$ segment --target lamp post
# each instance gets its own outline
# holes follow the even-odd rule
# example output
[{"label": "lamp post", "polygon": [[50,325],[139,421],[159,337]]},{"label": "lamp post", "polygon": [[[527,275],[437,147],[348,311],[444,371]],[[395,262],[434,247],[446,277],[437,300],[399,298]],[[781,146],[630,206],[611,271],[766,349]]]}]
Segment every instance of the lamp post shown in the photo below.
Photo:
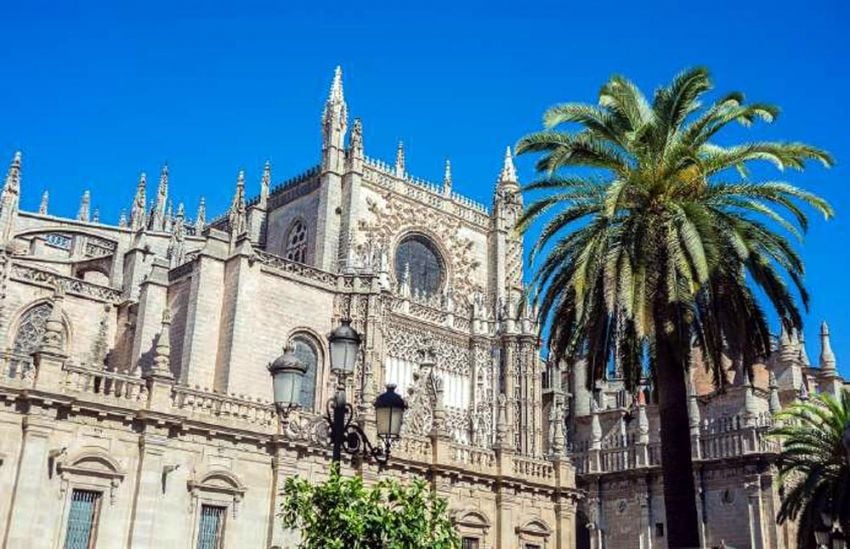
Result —
[{"label": "lamp post", "polygon": [[[325,419],[329,427],[333,451],[332,458],[334,463],[339,463],[343,449],[347,454],[373,458],[381,467],[387,463],[392,442],[399,438],[404,412],[407,406],[403,398],[395,392],[395,384],[387,384],[385,392],[375,400],[377,434],[382,443],[378,448],[372,444],[361,427],[354,422],[355,416],[354,409],[347,401],[345,389],[345,379],[353,373],[361,342],[360,336],[350,325],[350,321],[346,319],[329,336],[331,368],[338,380],[335,395],[328,403]],[[292,410],[298,408],[301,383],[307,368],[298,359],[292,348],[288,347],[282,356],[268,366],[273,379],[275,406],[283,418]]]}]

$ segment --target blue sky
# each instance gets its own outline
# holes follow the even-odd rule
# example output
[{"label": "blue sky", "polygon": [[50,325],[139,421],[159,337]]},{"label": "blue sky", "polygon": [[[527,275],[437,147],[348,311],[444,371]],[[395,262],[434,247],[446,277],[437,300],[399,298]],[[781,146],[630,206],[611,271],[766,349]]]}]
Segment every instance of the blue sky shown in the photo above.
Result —
[{"label": "blue sky", "polygon": [[[848,185],[850,114],[845,91],[850,88],[850,6],[840,0],[732,2],[721,0],[710,2],[551,2],[423,3],[250,2],[145,3],[130,7],[118,2],[20,2],[5,5],[0,23],[0,156],[5,163],[18,148],[24,151],[23,206],[34,210],[43,189],[50,189],[53,212],[74,215],[83,190],[90,189],[103,220],[116,221],[121,209],[129,206],[140,170],[155,180],[161,163],[169,162],[173,197],[184,200],[193,216],[199,195],[206,195],[210,213],[221,212],[231,197],[237,171],[243,167],[255,193],[264,161],[270,158],[277,181],[315,164],[320,146],[319,116],[335,64],[343,65],[350,114],[363,117],[366,154],[392,161],[398,139],[405,140],[408,170],[416,175],[439,182],[446,156],[452,160],[456,189],[488,204],[505,145],[538,128],[544,108],[561,101],[594,101],[600,85],[613,73],[625,73],[648,92],[686,66],[705,65],[711,69],[719,91],[739,89],[752,99],[778,103],[784,112],[777,123],[749,131],[749,138],[802,140],[828,149],[839,161],[831,171],[816,166],[804,173],[776,174],[827,197],[839,213],[830,223],[815,218],[802,250],[813,300],[806,331],[810,357],[818,356],[817,323],[828,318],[841,370],[850,375],[850,294],[845,287],[850,276],[850,191]],[[530,158],[518,161],[521,180],[533,179]]]}]

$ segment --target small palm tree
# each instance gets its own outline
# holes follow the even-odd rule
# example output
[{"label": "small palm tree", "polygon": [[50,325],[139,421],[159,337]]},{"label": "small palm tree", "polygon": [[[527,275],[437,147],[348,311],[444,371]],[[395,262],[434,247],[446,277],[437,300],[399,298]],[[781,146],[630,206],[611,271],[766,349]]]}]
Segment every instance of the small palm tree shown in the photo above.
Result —
[{"label": "small palm tree", "polygon": [[785,488],[777,518],[780,524],[790,521],[798,521],[798,547],[810,547],[814,540],[814,531],[823,527],[825,517],[830,522],[838,522],[845,533],[850,534],[850,452],[844,440],[850,428],[850,391],[845,391],[837,398],[825,393],[818,394],[812,400],[798,403],[778,415],[779,427],[772,431],[783,443],[779,464],[780,473],[779,482]]},{"label": "small palm tree", "polygon": [[527,186],[526,191],[545,191],[546,195],[530,205],[519,225],[523,231],[544,214],[551,214],[531,250],[530,261],[547,252],[532,281],[539,293],[540,320],[549,325],[548,346],[554,359],[588,361],[588,384],[601,377],[613,360],[618,360],[628,387],[634,389],[647,366],[658,396],[661,424],[661,451],[669,547],[691,547],[699,544],[686,400],[686,375],[695,346],[720,387],[725,382],[721,360],[729,355],[749,373],[753,363],[770,352],[770,332],[754,290],[761,290],[788,330],[802,327],[802,318],[793,292],[784,282],[787,275],[806,306],[809,298],[802,284],[803,263],[786,236],[800,236],[809,223],[799,204],[808,204],[829,218],[833,211],[823,199],[784,182],[751,180],[746,166],[764,160],[780,168],[802,169],[806,160],[815,159],[828,166],[833,162],[826,152],[802,143],[766,142],[720,145],[714,141],[719,132],[734,122],[747,126],[758,120],[771,123],[779,113],[775,106],[759,103],[745,104],[742,93],[732,92],[705,106],[700,100],[712,87],[707,70],[698,68],[682,72],[668,85],[656,90],[651,103],[630,80],[615,75],[600,90],[598,104],[568,103],[552,107],[544,115],[546,130],[528,135],[518,142],[519,153],[542,153],[536,165],[543,178]]}]

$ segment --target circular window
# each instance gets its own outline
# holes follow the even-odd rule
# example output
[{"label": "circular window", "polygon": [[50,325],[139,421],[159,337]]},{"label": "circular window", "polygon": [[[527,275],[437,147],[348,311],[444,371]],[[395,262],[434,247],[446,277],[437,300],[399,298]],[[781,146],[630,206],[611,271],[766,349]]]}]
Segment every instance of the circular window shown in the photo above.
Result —
[{"label": "circular window", "polygon": [[444,274],[443,261],[434,243],[429,239],[421,235],[415,234],[404,238],[398,246],[395,255],[395,269],[396,277],[399,282],[407,280],[412,294],[432,295],[438,292],[442,286]]}]

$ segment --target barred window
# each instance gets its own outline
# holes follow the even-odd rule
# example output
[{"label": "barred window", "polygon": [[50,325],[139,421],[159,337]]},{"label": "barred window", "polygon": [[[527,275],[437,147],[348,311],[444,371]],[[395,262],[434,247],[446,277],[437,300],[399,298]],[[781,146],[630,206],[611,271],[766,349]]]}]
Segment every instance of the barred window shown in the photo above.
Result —
[{"label": "barred window", "polygon": [[64,549],[91,549],[95,547],[99,510],[101,498],[101,492],[74,489],[72,492],[67,524]]},{"label": "barred window", "polygon": [[444,262],[435,244],[427,237],[418,234],[414,234],[404,238],[398,246],[395,255],[395,269],[396,277],[399,282],[407,279],[411,293],[427,296],[433,295],[439,291],[443,283],[444,271]]},{"label": "barred window", "polygon": [[287,234],[286,243],[286,247],[284,257],[288,260],[306,264],[307,246],[307,233],[306,226],[303,221],[299,219],[292,224]]},{"label": "barred window", "polygon": [[202,505],[201,508],[197,549],[220,549],[223,547],[224,533],[224,525],[226,514],[226,507],[210,505]]},{"label": "barred window", "polygon": [[291,341],[296,355],[299,359],[307,368],[302,380],[301,391],[299,401],[302,408],[306,410],[313,410],[315,403],[315,397],[319,360],[319,354],[316,345],[311,337],[299,334],[293,337]]},{"label": "barred window", "polygon": [[478,537],[463,537],[462,540],[461,549],[480,549],[480,545]]}]

